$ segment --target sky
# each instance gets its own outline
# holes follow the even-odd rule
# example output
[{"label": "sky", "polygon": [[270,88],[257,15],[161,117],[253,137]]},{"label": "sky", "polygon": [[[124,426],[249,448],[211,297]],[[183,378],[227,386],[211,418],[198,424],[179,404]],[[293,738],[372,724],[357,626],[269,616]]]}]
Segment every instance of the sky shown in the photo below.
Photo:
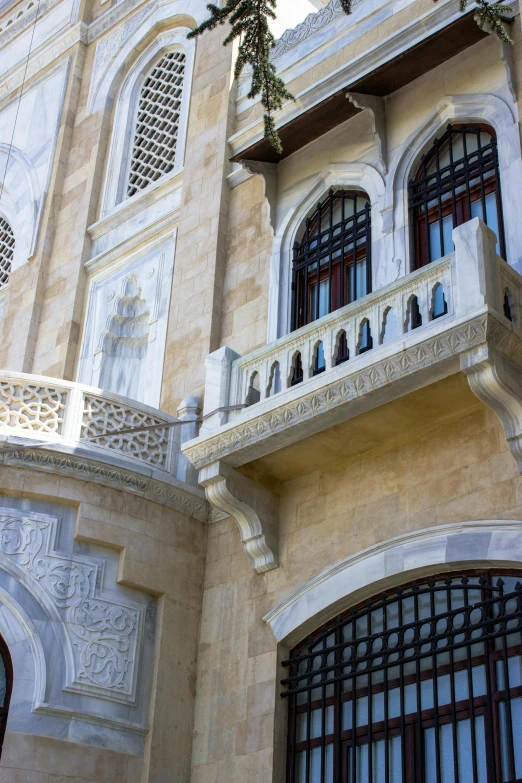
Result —
[{"label": "sky", "polygon": [[309,13],[315,11],[316,7],[308,0],[277,0],[277,19],[271,23],[271,28],[276,39],[280,37],[286,29],[294,27],[306,18]]}]

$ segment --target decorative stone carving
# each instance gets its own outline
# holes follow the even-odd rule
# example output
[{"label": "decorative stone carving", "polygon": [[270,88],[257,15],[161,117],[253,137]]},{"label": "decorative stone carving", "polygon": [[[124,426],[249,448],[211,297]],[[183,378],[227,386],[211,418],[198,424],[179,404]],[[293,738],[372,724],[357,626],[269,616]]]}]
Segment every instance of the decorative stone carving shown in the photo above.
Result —
[{"label": "decorative stone carving", "polygon": [[74,668],[73,679],[67,683],[67,690],[100,694],[111,700],[134,703],[136,694],[136,678],[139,666],[139,643],[144,610],[138,605],[116,603],[103,599],[99,594],[99,575],[101,563],[91,558],[64,555],[54,550],[58,521],[54,518],[32,513],[28,514],[2,509],[0,513],[0,560],[24,574],[25,578],[34,583],[44,592],[62,619],[71,644]]},{"label": "decorative stone carving", "polygon": [[238,525],[245,550],[252,560],[255,571],[261,573],[277,567],[279,514],[279,500],[278,496],[223,463],[217,462],[200,471],[200,483],[204,486],[208,500],[220,510],[233,517]]},{"label": "decorative stone carving", "polygon": [[[340,0],[331,0],[321,11],[310,13],[302,23],[298,24],[295,28],[286,30],[283,34],[277,41],[272,53],[272,59],[276,59],[280,57],[290,49],[302,42],[319,30],[326,26],[331,22],[344,14]],[[359,4],[362,0],[354,0],[353,5]]]},{"label": "decorative stone carving", "polygon": [[8,426],[30,431],[62,434],[67,396],[67,390],[54,385],[44,385],[19,382],[15,381],[0,380],[0,426]]},{"label": "decorative stone carving", "polygon": [[169,470],[169,428],[160,428],[141,432],[112,435],[106,434],[119,429],[136,428],[164,424],[162,420],[140,410],[120,405],[109,399],[94,396],[86,394],[85,399],[81,432],[81,438],[94,438],[91,442],[96,445],[121,452],[141,461],[154,465],[164,470]]},{"label": "decorative stone carving", "polygon": [[[206,465],[253,446],[278,433],[285,432],[289,435],[291,429],[311,419],[318,419],[320,415],[442,361],[457,355],[469,348],[480,344],[485,340],[488,318],[481,316],[455,327],[371,365],[302,396],[282,404],[276,408],[237,425],[202,442],[187,446],[182,450],[199,470]],[[277,396],[273,398],[277,403]]]},{"label": "decorative stone carving", "polygon": [[87,309],[81,349],[78,376],[80,381],[126,396],[157,408],[160,401],[161,382],[174,258],[174,239],[172,238],[157,246],[109,265],[94,273],[90,279]]},{"label": "decorative stone carving", "polygon": [[[95,354],[93,379],[93,384],[102,388],[112,390],[132,399],[140,399],[144,397],[143,388],[148,380],[144,376],[144,367],[148,349],[150,312],[146,302],[141,296],[141,291],[135,275],[131,274],[123,282],[121,294],[116,298],[114,309],[108,319],[106,331],[102,334],[100,347]],[[154,268],[150,271],[154,275]]]},{"label": "decorative stone carving", "polygon": [[486,345],[461,355],[461,368],[466,373],[470,387],[474,393],[480,400],[493,409],[501,421],[510,450],[522,471],[522,384],[520,367],[516,367],[507,359],[499,354],[490,345]]}]

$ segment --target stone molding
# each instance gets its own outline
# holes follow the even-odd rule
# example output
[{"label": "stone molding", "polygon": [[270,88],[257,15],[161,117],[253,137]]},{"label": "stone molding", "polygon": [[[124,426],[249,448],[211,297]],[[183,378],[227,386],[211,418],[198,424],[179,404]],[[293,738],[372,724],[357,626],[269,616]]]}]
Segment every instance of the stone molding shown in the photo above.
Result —
[{"label": "stone molding", "polygon": [[269,624],[277,641],[291,646],[338,613],[382,590],[391,588],[411,579],[452,570],[457,566],[466,568],[477,567],[512,567],[522,564],[522,522],[518,520],[493,520],[461,522],[427,528],[389,539],[349,557],[329,567],[295,590],[262,618]]},{"label": "stone molding", "polygon": [[[158,409],[125,397],[78,383],[40,376],[3,371],[0,375],[0,430],[2,445],[8,448],[0,449],[0,464],[30,468],[95,482],[134,493],[176,509],[201,521],[207,521],[209,510],[202,491],[186,482],[187,472],[185,460],[180,458],[180,442],[183,436],[194,437],[195,431],[192,413],[175,418]],[[113,431],[144,427],[145,431],[120,433]],[[186,420],[186,425],[168,426]]]},{"label": "stone molding", "polygon": [[200,472],[199,481],[205,488],[207,498],[213,506],[230,516],[236,521],[246,553],[250,556],[255,572],[260,573],[276,568],[278,564],[279,497],[264,487],[256,483],[223,463],[216,462]]},{"label": "stone molding", "polygon": [[[235,456],[232,464],[239,465],[253,458],[254,446],[259,455],[269,453],[272,449],[265,441],[273,436],[290,429],[402,379],[457,356],[473,347],[483,344],[487,338],[489,326],[494,319],[491,315],[483,314],[422,341],[391,356],[341,378],[257,416],[253,416],[250,421],[227,425],[226,431],[220,432],[200,443],[188,444],[182,451],[199,470],[213,462]],[[239,451],[250,449],[248,458],[236,455]]]},{"label": "stone molding", "polygon": [[97,695],[109,700],[135,704],[144,611],[140,605],[118,604],[103,598],[99,591],[102,562],[84,556],[63,554],[55,550],[58,519],[47,515],[2,508],[0,512],[0,561],[3,567],[16,574],[20,573],[35,595],[45,594],[44,602],[63,625],[69,642],[66,690]]},{"label": "stone molding", "polygon": [[0,465],[30,469],[100,484],[134,494],[174,509],[201,522],[207,522],[209,517],[209,507],[201,492],[195,487],[183,486],[153,478],[142,473],[113,465],[107,465],[94,458],[81,457],[71,453],[65,454],[36,446],[28,450],[18,450],[3,455],[0,449]]}]

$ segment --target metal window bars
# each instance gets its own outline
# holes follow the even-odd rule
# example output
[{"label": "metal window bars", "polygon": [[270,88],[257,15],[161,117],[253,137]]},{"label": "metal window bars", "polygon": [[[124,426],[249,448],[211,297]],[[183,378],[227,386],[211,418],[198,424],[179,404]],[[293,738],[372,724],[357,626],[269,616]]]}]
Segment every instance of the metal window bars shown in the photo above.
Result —
[{"label": "metal window bars", "polygon": [[325,199],[318,204],[314,212],[306,221],[301,241],[295,241],[293,251],[292,290],[292,331],[357,299],[371,291],[371,207],[367,195],[361,192],[331,189]]},{"label": "metal window bars", "polygon": [[175,164],[176,150],[186,57],[182,52],[177,51],[166,54],[154,67],[145,80],[140,93],[134,141],[130,166],[127,193],[129,197],[133,195],[172,170]]},{"label": "metal window bars", "polygon": [[9,280],[12,264],[14,252],[15,240],[13,232],[10,225],[4,218],[0,216],[0,289],[6,286]]},{"label": "metal window bars", "polygon": [[522,615],[522,587],[515,576],[484,574],[449,576],[395,589],[338,616],[294,649],[284,665],[289,673],[282,681],[289,708],[288,783],[515,783],[522,780]]},{"label": "metal window bars", "polygon": [[502,215],[499,162],[496,136],[491,128],[481,125],[455,125],[449,124],[441,138],[436,138],[429,152],[423,156],[415,178],[409,181],[409,219],[411,245],[415,269],[453,251],[451,232],[457,226],[474,217],[479,217],[497,233],[499,254],[505,259],[505,239]]}]

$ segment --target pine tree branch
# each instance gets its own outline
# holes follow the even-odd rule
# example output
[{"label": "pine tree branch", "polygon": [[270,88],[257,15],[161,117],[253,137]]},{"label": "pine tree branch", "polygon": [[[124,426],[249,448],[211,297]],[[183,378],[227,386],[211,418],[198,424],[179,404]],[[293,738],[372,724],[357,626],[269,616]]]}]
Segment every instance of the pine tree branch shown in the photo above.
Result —
[{"label": "pine tree branch", "polygon": [[[235,79],[239,77],[245,66],[250,66],[252,70],[252,80],[248,97],[253,98],[260,95],[262,104],[265,110],[264,119],[264,135],[278,153],[282,154],[282,146],[273,115],[282,108],[284,100],[296,100],[277,73],[276,68],[271,59],[272,49],[275,45],[276,41],[269,27],[269,19],[275,19],[276,0],[227,0],[222,9],[210,2],[207,6],[209,16],[202,24],[187,35],[188,39],[199,35],[229,21],[231,28],[223,43],[227,45],[237,38],[240,42],[235,68]],[[493,0],[474,0],[476,7],[474,18],[479,27],[498,36],[501,40],[512,46],[513,42],[508,34],[503,20],[511,8],[502,2]],[[351,14],[352,9],[352,0],[340,0],[344,13]],[[460,9],[463,13],[467,9],[468,0],[460,0]]]}]

